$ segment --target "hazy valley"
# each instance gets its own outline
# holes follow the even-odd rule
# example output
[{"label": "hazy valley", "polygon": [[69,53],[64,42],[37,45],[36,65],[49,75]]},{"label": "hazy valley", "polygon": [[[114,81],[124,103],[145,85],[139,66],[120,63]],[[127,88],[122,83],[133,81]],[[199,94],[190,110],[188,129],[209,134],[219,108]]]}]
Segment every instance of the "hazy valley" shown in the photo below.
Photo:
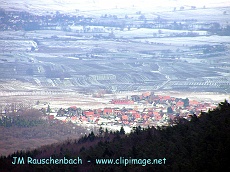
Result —
[{"label": "hazy valley", "polygon": [[[47,2],[43,1],[10,1],[0,0],[0,116],[1,144],[0,155],[7,155],[17,150],[30,150],[47,144],[56,143],[68,139],[78,139],[84,136],[91,137],[90,133],[100,134],[99,127],[108,128],[114,125],[119,129],[122,125],[130,130],[140,125],[145,128],[149,125],[154,127],[166,125],[172,125],[172,121],[175,117],[190,119],[195,114],[212,109],[225,99],[230,101],[230,3],[226,1],[197,1],[189,2],[168,0],[152,2],[148,0],[120,1],[113,3],[102,0],[88,0],[84,2],[53,0]],[[120,136],[111,134],[108,138],[113,139]],[[98,143],[85,143],[88,147]],[[107,109],[112,109],[110,113],[104,113]],[[79,154],[79,146],[75,151]],[[190,104],[184,105],[186,100]],[[103,142],[108,140],[102,138]]]}]

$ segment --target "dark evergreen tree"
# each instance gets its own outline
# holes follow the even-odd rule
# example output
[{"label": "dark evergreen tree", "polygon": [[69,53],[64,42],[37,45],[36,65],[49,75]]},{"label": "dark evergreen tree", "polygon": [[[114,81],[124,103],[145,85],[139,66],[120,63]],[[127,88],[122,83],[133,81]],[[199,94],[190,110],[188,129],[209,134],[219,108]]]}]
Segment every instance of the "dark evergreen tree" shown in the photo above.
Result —
[{"label": "dark evergreen tree", "polygon": [[125,131],[123,126],[121,126],[120,130],[120,134],[125,134]]},{"label": "dark evergreen tree", "polygon": [[49,106],[48,104],[47,111],[45,112],[50,113],[51,111],[50,104]]},{"label": "dark evergreen tree", "polygon": [[184,105],[184,107],[188,107],[189,105],[189,99],[187,98],[185,99],[183,99]]},{"label": "dark evergreen tree", "polygon": [[167,113],[171,113],[169,114],[173,113],[172,107],[171,106],[167,108]]}]

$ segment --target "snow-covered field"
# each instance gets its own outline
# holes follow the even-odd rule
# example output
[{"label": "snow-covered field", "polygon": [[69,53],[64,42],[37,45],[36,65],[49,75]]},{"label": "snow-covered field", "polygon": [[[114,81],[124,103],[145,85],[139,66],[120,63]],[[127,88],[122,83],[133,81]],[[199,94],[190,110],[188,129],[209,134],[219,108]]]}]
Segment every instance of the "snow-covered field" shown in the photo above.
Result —
[{"label": "snow-covered field", "polygon": [[168,45],[171,43],[171,45],[176,45],[178,46],[187,45],[191,46],[196,45],[203,45],[207,44],[209,45],[213,44],[214,45],[220,43],[220,42],[225,43],[230,43],[230,41],[229,36],[219,36],[216,35],[212,36],[208,36],[190,37],[179,37],[161,38],[156,38],[138,39],[143,42],[147,41],[157,43],[162,43]]},{"label": "snow-covered field", "polygon": [[188,98],[192,100],[202,101],[209,102],[214,102],[218,103],[225,100],[225,99],[229,101],[230,101],[230,95],[211,92],[183,92],[171,91],[165,92],[165,91],[163,92],[156,92],[156,95],[169,95],[173,97],[182,98]]},{"label": "snow-covered field", "polygon": [[[108,52],[113,51],[118,51],[118,49],[122,49],[130,51],[129,56],[132,56],[132,52],[139,50],[168,49],[167,45],[178,48],[175,46],[192,45],[230,43],[229,36],[206,36],[206,31],[199,31],[199,34],[205,36],[193,37],[153,38],[153,33],[158,33],[158,29],[148,29],[144,28],[136,29],[132,28],[129,32],[126,27],[125,31],[117,30],[113,30],[116,37],[132,38],[135,34],[136,37],[146,37],[143,39],[138,39],[138,41],[144,42],[160,43],[158,44],[142,44],[134,40],[126,43],[108,40],[104,41],[92,40],[88,41],[89,37],[85,38],[85,40],[77,40],[73,33],[69,32],[72,36],[63,31],[44,30],[36,31],[30,31],[26,32],[22,31],[8,31],[0,32],[0,52],[21,51],[30,50],[31,46],[36,47],[36,43],[33,39],[38,39],[43,49],[33,52],[26,52],[31,57],[39,57],[54,58],[59,55],[54,48],[61,48],[62,54],[69,53],[70,58],[75,58],[72,54],[91,52],[96,46],[105,48]],[[230,6],[230,0],[214,0],[210,1],[206,0],[195,0],[191,1],[179,0],[159,0],[155,1],[149,0],[118,0],[114,1],[108,0],[86,0],[82,1],[78,0],[22,0],[0,0],[0,8],[8,10],[16,10],[25,11],[37,14],[55,14],[57,10],[63,13],[71,13],[77,15],[101,16],[103,14],[114,14],[123,16],[127,14],[135,16],[137,11],[140,11],[147,16],[155,17],[159,15],[163,18],[174,18],[179,17],[183,18],[185,16],[190,15],[188,18],[193,17],[192,14],[209,17],[212,15],[215,19],[224,18],[222,22],[227,20],[230,15],[223,15],[223,8],[218,8],[210,9],[210,7],[225,7]],[[85,96],[74,95],[64,99],[64,95],[63,95],[50,98],[51,96],[43,94],[38,97],[25,97],[36,101],[37,98],[46,99],[54,106],[65,106],[77,105],[84,108],[91,107],[102,107],[107,105],[111,97],[105,97],[101,99],[95,99]],[[221,95],[207,95],[200,93],[190,93],[188,94],[182,93],[179,95],[184,96],[184,95],[196,98],[200,98],[205,95],[207,98],[216,99],[221,101],[225,98]],[[19,83],[15,83],[12,87],[12,90],[21,90],[25,88],[29,90],[37,89],[29,85],[18,87]],[[168,34],[186,32],[190,32],[185,30],[178,31],[162,29],[162,34]],[[73,40],[49,39],[53,37],[64,38],[71,38]],[[81,29],[83,28],[78,26],[72,26],[73,31]],[[118,98],[120,96],[129,95],[129,93],[121,93],[121,95],[118,94],[114,96]],[[198,10],[193,10],[193,13],[191,14],[191,6],[196,6]],[[181,6],[184,6],[185,10],[178,10]],[[175,14],[172,11],[175,6],[177,10]],[[101,27],[102,30],[110,29]],[[204,5],[207,9],[202,9]],[[3,84],[2,88],[6,88]],[[161,44],[164,44],[161,49]],[[9,90],[11,87],[7,86]],[[61,47],[66,47],[66,51],[64,48]],[[135,52],[133,56],[135,57]]]}]

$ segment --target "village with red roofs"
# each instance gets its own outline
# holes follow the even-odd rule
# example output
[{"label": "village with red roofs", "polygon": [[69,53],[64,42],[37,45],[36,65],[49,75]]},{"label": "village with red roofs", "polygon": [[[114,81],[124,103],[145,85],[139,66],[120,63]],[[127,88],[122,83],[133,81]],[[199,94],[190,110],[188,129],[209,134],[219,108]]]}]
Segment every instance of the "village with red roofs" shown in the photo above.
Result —
[{"label": "village with red roofs", "polygon": [[72,106],[68,108],[61,108],[54,112],[49,112],[49,120],[60,120],[66,123],[70,122],[81,125],[93,125],[97,127],[102,127],[110,129],[118,129],[122,126],[125,128],[127,133],[130,132],[133,127],[142,126],[140,127],[156,126],[164,126],[173,125],[175,120],[182,118],[189,120],[195,115],[199,116],[202,112],[206,112],[213,109],[217,107],[217,104],[213,103],[208,103],[200,102],[196,100],[191,100],[187,98],[176,98],[176,97],[156,95],[152,92],[146,92],[139,95],[131,95],[130,97],[115,99],[113,99],[107,104],[109,106],[104,108],[90,109],[81,109],[80,107]]}]

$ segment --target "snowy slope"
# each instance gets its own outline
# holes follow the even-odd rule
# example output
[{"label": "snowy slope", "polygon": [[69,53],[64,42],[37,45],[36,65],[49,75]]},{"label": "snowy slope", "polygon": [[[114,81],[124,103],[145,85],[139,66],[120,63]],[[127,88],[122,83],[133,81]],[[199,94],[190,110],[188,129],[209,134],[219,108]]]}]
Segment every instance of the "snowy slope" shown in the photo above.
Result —
[{"label": "snowy slope", "polygon": [[154,0],[156,1],[150,0],[0,0],[0,7],[7,10],[17,10],[28,11],[34,13],[39,13],[54,12],[58,11],[68,13],[74,13],[79,10],[80,11],[95,11],[102,10],[119,9],[124,11],[124,12],[128,9],[139,10],[143,11],[158,10],[156,11],[170,9],[174,7],[186,6],[188,7],[193,6],[200,7],[200,8],[204,6],[208,7],[221,6],[225,7],[230,5],[230,0],[195,0],[191,1],[183,0]]}]

